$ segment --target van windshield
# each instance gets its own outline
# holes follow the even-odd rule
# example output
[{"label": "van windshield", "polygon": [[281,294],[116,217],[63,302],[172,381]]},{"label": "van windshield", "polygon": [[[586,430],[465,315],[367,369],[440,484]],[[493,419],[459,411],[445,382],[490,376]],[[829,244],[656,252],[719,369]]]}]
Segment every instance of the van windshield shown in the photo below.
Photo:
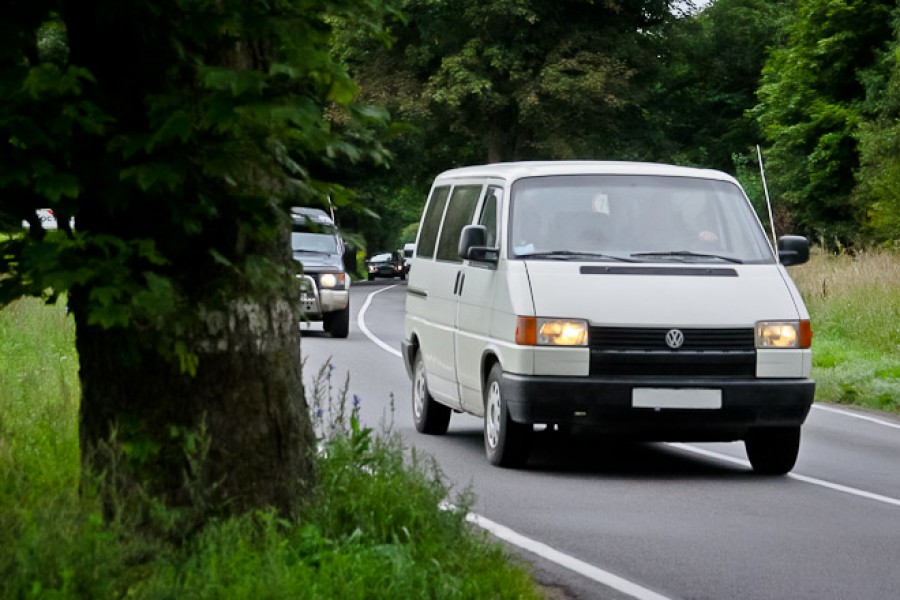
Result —
[{"label": "van windshield", "polygon": [[563,176],[522,178],[512,186],[509,246],[509,257],[566,260],[620,260],[658,262],[722,263],[774,263],[774,257],[765,235],[751,207],[738,187],[728,182],[702,178],[620,175],[567,175]]}]

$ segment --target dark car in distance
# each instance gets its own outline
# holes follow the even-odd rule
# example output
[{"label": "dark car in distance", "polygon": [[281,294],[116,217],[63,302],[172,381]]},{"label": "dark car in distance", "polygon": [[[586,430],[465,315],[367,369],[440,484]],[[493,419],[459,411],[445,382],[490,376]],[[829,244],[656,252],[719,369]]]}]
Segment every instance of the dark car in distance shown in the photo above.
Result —
[{"label": "dark car in distance", "polygon": [[392,278],[396,277],[404,281],[406,277],[406,270],[403,258],[397,253],[386,252],[374,255],[366,261],[368,281],[374,280],[377,277]]}]

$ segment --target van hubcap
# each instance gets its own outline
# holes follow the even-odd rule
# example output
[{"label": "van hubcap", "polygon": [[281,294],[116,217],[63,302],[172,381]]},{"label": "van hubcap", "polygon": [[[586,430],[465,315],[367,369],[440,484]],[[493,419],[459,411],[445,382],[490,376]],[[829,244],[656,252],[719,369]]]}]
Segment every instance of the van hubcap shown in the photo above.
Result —
[{"label": "van hubcap", "polygon": [[417,360],[416,367],[413,400],[413,408],[416,419],[420,419],[424,409],[425,395],[426,391],[425,386],[425,382],[424,371],[421,366],[421,362]]},{"label": "van hubcap", "polygon": [[501,402],[500,387],[498,382],[494,381],[489,386],[485,418],[486,437],[488,444],[491,448],[496,448],[499,441],[501,422]]}]

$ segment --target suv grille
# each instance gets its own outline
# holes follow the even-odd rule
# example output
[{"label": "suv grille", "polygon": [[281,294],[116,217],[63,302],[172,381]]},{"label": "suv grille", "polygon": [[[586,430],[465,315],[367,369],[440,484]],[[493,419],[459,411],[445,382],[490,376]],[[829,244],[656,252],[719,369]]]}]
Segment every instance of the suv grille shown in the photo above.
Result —
[{"label": "suv grille", "polygon": [[756,358],[754,332],[752,328],[710,329],[679,329],[683,335],[683,344],[677,349],[670,348],[666,342],[666,334],[673,328],[619,328],[591,327],[590,332],[591,366],[590,375],[606,376],[753,377],[756,369]]}]

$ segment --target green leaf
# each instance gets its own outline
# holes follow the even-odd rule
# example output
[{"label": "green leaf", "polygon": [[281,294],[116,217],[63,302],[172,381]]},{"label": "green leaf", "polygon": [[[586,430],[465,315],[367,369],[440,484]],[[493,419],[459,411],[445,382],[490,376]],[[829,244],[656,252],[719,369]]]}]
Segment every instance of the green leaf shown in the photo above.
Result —
[{"label": "green leaf", "polygon": [[52,204],[56,204],[64,197],[73,198],[77,198],[82,190],[78,179],[75,175],[64,173],[43,174],[35,183],[35,191],[46,199]]},{"label": "green leaf", "polygon": [[162,191],[175,192],[181,187],[185,179],[183,171],[178,165],[162,163],[146,163],[121,170],[120,177],[122,181],[134,181],[141,191],[148,192],[158,192]]}]

